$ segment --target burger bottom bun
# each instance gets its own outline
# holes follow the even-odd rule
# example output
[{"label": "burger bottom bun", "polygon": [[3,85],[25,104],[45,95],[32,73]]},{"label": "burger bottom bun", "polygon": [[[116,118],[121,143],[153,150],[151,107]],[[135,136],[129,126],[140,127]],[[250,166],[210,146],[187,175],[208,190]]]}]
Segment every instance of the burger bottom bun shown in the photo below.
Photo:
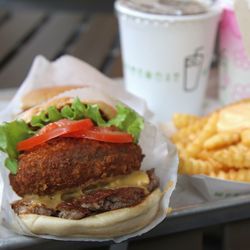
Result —
[{"label": "burger bottom bun", "polygon": [[133,207],[119,209],[92,216],[79,220],[62,219],[62,218],[30,214],[20,215],[21,219],[30,231],[35,234],[49,235],[69,237],[87,237],[106,238],[115,237],[135,232],[135,231],[139,230],[151,222],[155,217],[159,209],[160,201],[162,196],[160,189],[156,189],[141,203]]}]

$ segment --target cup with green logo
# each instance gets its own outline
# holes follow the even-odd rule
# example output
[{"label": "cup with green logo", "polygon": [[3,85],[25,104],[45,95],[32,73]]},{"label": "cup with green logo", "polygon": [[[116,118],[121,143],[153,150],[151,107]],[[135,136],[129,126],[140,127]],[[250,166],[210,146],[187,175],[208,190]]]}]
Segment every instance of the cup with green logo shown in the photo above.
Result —
[{"label": "cup with green logo", "polygon": [[118,17],[122,52],[125,84],[127,90],[143,98],[147,101],[149,107],[155,114],[154,120],[159,122],[168,120],[176,112],[182,112],[196,114],[201,114],[213,51],[217,28],[221,11],[219,6],[208,1],[204,2],[195,1],[173,0],[117,0],[115,4],[116,13]]}]

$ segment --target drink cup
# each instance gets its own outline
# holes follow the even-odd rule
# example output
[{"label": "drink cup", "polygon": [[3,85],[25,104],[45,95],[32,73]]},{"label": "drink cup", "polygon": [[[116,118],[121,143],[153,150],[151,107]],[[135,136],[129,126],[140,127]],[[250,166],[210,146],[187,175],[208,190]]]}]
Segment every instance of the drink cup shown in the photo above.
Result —
[{"label": "drink cup", "polygon": [[241,99],[250,97],[250,59],[247,54],[244,48],[242,37],[236,18],[234,11],[230,8],[226,8],[223,12],[221,20],[220,31],[220,83],[219,94],[220,100],[222,104],[228,104],[237,101]]},{"label": "drink cup", "polygon": [[182,112],[196,114],[201,114],[213,51],[216,34],[220,13],[220,9],[217,5],[206,8],[206,12],[193,14],[190,13],[181,15],[178,11],[173,16],[171,13],[165,14],[163,8],[160,14],[148,7],[148,11],[144,9],[134,8],[126,4],[126,0],[121,0],[114,3],[118,17],[122,52],[125,83],[127,90],[143,98],[147,101],[149,107],[155,114],[155,121],[160,122],[168,120],[176,112]]}]

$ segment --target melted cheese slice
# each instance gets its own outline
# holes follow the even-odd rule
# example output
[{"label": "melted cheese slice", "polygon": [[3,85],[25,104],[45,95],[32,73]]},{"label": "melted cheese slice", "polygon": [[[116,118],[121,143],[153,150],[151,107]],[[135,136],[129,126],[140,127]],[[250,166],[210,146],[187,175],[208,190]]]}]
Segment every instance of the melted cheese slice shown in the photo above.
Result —
[{"label": "melted cheese slice", "polygon": [[248,102],[236,104],[225,108],[220,111],[219,118],[217,125],[217,129],[221,132],[225,131],[242,130],[249,128],[250,128],[250,103]]},{"label": "melted cheese slice", "polygon": [[112,188],[129,187],[142,187],[148,185],[150,181],[148,175],[144,172],[140,171],[136,171],[130,174],[131,175],[122,176],[118,178],[113,179],[106,187],[108,188]]},{"label": "melted cheese slice", "polygon": [[[104,188],[111,188],[132,187],[138,187],[145,188],[145,190],[150,181],[148,176],[146,172],[140,171],[135,171],[129,175],[110,178],[105,181],[106,183],[105,185],[101,184],[99,185],[95,185],[95,188],[101,187]],[[50,208],[55,209],[61,202],[70,198],[75,198],[79,197],[84,194],[81,189],[80,187],[78,188],[56,192],[55,194],[51,195],[40,196],[36,195],[28,195],[24,196],[24,199],[31,200],[35,202],[41,203],[45,205],[46,207]]]}]

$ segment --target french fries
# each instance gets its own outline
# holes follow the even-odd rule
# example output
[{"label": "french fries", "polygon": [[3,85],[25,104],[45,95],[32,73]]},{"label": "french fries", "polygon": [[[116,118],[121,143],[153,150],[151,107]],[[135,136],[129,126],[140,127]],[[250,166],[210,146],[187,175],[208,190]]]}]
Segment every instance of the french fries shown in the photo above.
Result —
[{"label": "french fries", "polygon": [[222,133],[217,133],[213,136],[209,138],[205,141],[203,145],[206,150],[212,150],[217,149],[224,148],[228,146],[233,145],[239,142],[240,140],[240,134],[236,132],[220,132]]},{"label": "french fries", "polygon": [[199,119],[197,116],[195,116],[187,114],[180,114],[176,113],[175,115],[174,113],[173,120],[174,123],[176,128],[179,129],[186,127],[192,124]]},{"label": "french fries", "polygon": [[172,120],[177,130],[171,137],[172,141],[176,144],[180,160],[179,169],[179,173],[192,175],[197,174],[203,174],[222,179],[236,181],[250,182],[250,127],[243,127],[232,129],[226,129],[223,132],[218,125],[220,113],[222,111],[217,111],[205,117],[200,117],[184,114],[175,114]]}]

